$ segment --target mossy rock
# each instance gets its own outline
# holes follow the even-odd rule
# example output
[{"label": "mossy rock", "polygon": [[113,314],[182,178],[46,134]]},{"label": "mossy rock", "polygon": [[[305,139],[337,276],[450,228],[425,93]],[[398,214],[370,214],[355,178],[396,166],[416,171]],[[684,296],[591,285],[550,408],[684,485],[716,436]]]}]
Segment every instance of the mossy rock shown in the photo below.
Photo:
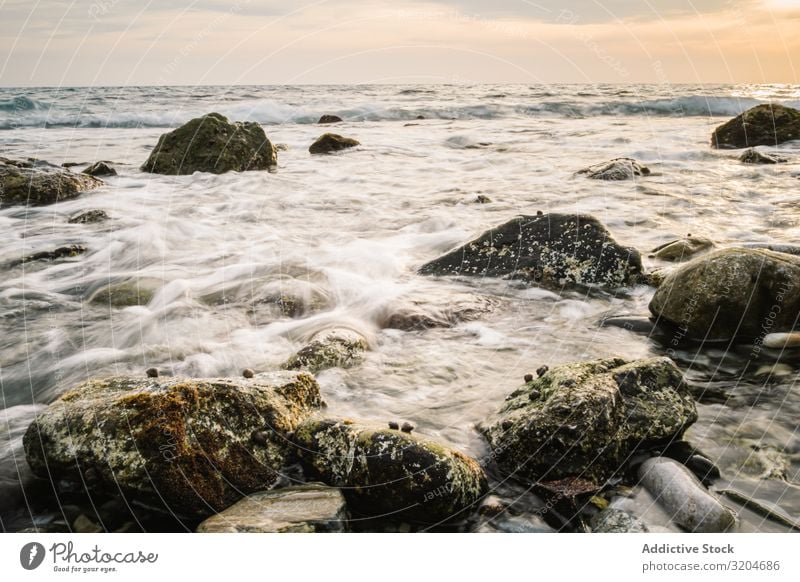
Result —
[{"label": "mossy rock", "polygon": [[352,148],[361,144],[354,139],[331,133],[325,133],[316,140],[309,148],[310,154],[325,154]]},{"label": "mossy rock", "polygon": [[34,206],[45,205],[75,198],[83,192],[99,187],[104,183],[96,178],[83,174],[77,174],[68,170],[43,164],[0,158],[0,206],[19,205],[29,205]]},{"label": "mossy rock", "polygon": [[336,328],[316,334],[309,343],[287,360],[283,367],[290,370],[305,370],[316,373],[322,370],[335,367],[346,368],[352,367],[360,363],[369,347],[367,340],[359,333],[349,329],[341,328]]},{"label": "mossy rock", "polygon": [[227,118],[217,113],[211,113],[192,120],[171,132],[161,136],[150,156],[141,169],[145,172],[173,175],[188,175],[198,171],[219,174],[231,171],[266,170],[277,164],[277,152],[259,124],[252,122],[229,122]]},{"label": "mossy rock", "polygon": [[56,483],[66,483],[94,494],[122,494],[131,499],[156,504],[178,514],[202,516],[223,510],[244,495],[270,488],[276,481],[282,468],[291,462],[293,451],[288,438],[299,424],[320,407],[321,399],[318,385],[311,374],[282,372],[258,375],[252,379],[206,379],[117,377],[88,381],[67,392],[40,414],[27,430],[23,442],[28,463],[35,474]]},{"label": "mossy rock", "polygon": [[629,361],[619,357],[557,366],[513,392],[497,414],[478,428],[488,440],[499,467],[507,475],[527,481],[550,481],[572,476],[601,482],[623,469],[628,458],[636,451],[678,438],[697,418],[695,404],[681,373],[667,357]]},{"label": "mossy rock", "polygon": [[742,148],[762,145],[773,146],[791,140],[800,140],[800,110],[776,104],[762,104],[754,107],[722,125],[716,128],[712,135],[711,144],[713,148]]},{"label": "mossy rock", "polygon": [[92,294],[89,299],[89,303],[99,306],[106,306],[116,308],[121,308],[140,305],[143,306],[149,304],[162,281],[146,279],[144,280],[137,280],[111,284],[99,289]]},{"label": "mossy rock", "polygon": [[295,432],[295,440],[304,470],[310,476],[332,486],[341,487],[351,509],[365,517],[389,517],[429,523],[465,518],[463,511],[479,501],[487,489],[487,481],[484,473],[477,461],[447,446],[416,435],[367,424],[358,424],[346,419],[324,419],[306,421]]}]

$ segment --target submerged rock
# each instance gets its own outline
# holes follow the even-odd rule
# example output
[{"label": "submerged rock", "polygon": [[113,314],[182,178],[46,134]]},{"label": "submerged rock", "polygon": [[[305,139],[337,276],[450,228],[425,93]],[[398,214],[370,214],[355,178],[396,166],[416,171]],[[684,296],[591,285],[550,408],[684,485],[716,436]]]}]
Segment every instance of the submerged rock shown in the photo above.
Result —
[{"label": "submerged rock", "polygon": [[659,259],[674,262],[681,262],[706,251],[713,249],[715,244],[712,240],[702,237],[693,237],[689,235],[684,238],[668,242],[653,249],[650,256]]},{"label": "submerged rock", "polygon": [[583,169],[577,172],[578,175],[584,175],[588,178],[592,179],[616,181],[627,180],[650,175],[650,169],[640,164],[635,160],[631,158],[617,158],[612,160],[594,165]]},{"label": "submerged rock", "polygon": [[144,172],[174,175],[187,175],[198,171],[219,174],[231,171],[266,170],[277,164],[277,152],[259,124],[254,122],[231,122],[225,117],[217,113],[211,113],[190,121],[169,133],[162,135],[148,159],[141,168]]},{"label": "submerged rock", "polygon": [[735,525],[736,518],[732,511],[722,505],[718,499],[710,493],[688,469],[676,461],[662,457],[654,457],[645,462],[639,469],[640,482],[671,517],[672,521],[688,531],[702,533],[710,533],[725,532]]},{"label": "submerged rock", "polygon": [[711,144],[713,148],[742,148],[762,145],[773,146],[791,140],[800,139],[800,110],[776,104],[762,104],[754,107],[722,125],[716,128],[712,135]]},{"label": "submerged rock", "polygon": [[32,262],[41,261],[53,261],[57,260],[77,257],[87,252],[88,248],[84,245],[80,244],[72,244],[54,249],[54,250],[38,252],[10,262],[10,266],[15,266]]},{"label": "submerged rock", "polygon": [[759,151],[753,148],[750,148],[741,155],[739,159],[742,163],[749,164],[775,164],[788,162],[787,160],[780,156]]},{"label": "submerged rock", "polygon": [[325,133],[316,140],[309,148],[310,154],[325,154],[351,148],[360,145],[360,142],[354,139],[331,133]]},{"label": "submerged rock", "polygon": [[532,481],[551,480],[574,476],[602,481],[622,468],[632,453],[681,436],[687,427],[696,421],[697,413],[687,385],[680,372],[668,358],[627,361],[619,357],[559,366],[528,382],[509,396],[499,413],[478,427],[490,443],[499,467],[507,474]]},{"label": "submerged rock", "polygon": [[321,332],[315,335],[309,343],[289,359],[283,367],[290,370],[307,370],[315,373],[325,369],[334,367],[347,368],[355,366],[363,360],[364,352],[370,348],[367,341],[360,333],[344,328],[336,328]]},{"label": "submerged rock", "polygon": [[106,211],[98,209],[89,209],[91,210],[80,211],[70,216],[67,223],[74,224],[86,224],[102,222],[109,219],[110,217]]},{"label": "submerged rock", "polygon": [[534,216],[521,216],[488,231],[476,239],[422,266],[419,271],[422,275],[453,275],[491,277],[505,277],[522,280],[532,284],[599,286],[612,289],[639,283],[643,270],[640,254],[634,248],[620,246],[599,221],[589,215],[552,213]]},{"label": "submerged rock", "polygon": [[[118,377],[88,381],[66,393],[39,415],[25,434],[24,443],[27,460],[34,473],[55,483],[67,483],[94,493],[119,494],[166,506],[167,510],[181,514],[204,515],[223,510],[243,495],[267,489],[277,481],[279,472],[289,461],[293,452],[289,439],[290,433],[321,405],[319,386],[310,374],[283,372],[259,375],[253,379],[211,379]],[[255,443],[251,437],[257,431],[266,435],[262,443]]]},{"label": "submerged rock", "polygon": [[96,178],[82,174],[77,174],[65,169],[33,161],[19,161],[0,157],[0,206],[5,206],[21,204],[34,206],[51,204],[56,202],[75,198],[84,192],[98,187],[104,183]]},{"label": "submerged rock", "polygon": [[342,487],[350,507],[364,516],[388,516],[430,523],[461,517],[460,512],[477,502],[486,491],[488,481],[476,460],[446,446],[410,433],[338,419],[323,419],[306,421],[294,433],[303,468],[312,477],[333,486]]},{"label": "submerged rock", "polygon": [[326,115],[322,115],[318,121],[318,124],[328,124],[342,122],[342,118],[336,115],[324,114]]},{"label": "submerged rock", "polygon": [[611,507],[609,507],[596,514],[591,520],[591,525],[593,533],[646,533],[650,531],[643,522],[631,514],[623,510]]},{"label": "submerged rock", "polygon": [[791,330],[797,323],[797,315],[800,310],[800,257],[758,249],[734,249],[717,251],[695,259],[671,272],[656,291],[649,305],[650,310],[659,323],[678,328],[674,340],[690,339],[694,340],[717,341],[739,338],[755,338],[770,333]]},{"label": "submerged rock", "polygon": [[117,174],[116,170],[106,162],[100,161],[95,163],[84,169],[82,173],[85,174],[96,177],[101,176],[116,176]]},{"label": "submerged rock", "polygon": [[316,484],[305,484],[271,491],[267,491],[251,494],[217,515],[211,517],[199,525],[196,532],[203,533],[291,533],[342,532],[346,531],[348,515],[345,499],[339,489]]},{"label": "submerged rock", "polygon": [[477,319],[497,308],[500,302],[497,298],[469,293],[459,293],[438,298],[432,297],[423,293],[401,297],[396,305],[392,305],[381,317],[380,323],[383,327],[411,331],[439,327],[450,327],[458,323]]},{"label": "submerged rock", "polygon": [[152,299],[155,294],[155,290],[163,283],[154,279],[141,279],[111,284],[101,288],[94,292],[88,299],[89,303],[101,306],[107,306],[117,308],[121,308],[139,305],[147,305]]}]

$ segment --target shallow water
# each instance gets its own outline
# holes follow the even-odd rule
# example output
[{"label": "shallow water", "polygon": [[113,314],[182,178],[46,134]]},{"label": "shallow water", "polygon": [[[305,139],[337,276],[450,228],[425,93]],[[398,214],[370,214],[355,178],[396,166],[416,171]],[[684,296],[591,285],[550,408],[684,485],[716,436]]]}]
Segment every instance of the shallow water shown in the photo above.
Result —
[{"label": "shallow water", "polygon": [[[726,118],[767,99],[800,106],[800,86],[615,87],[593,86],[117,88],[0,90],[0,135],[4,157],[35,157],[55,163],[112,160],[120,175],[75,200],[38,208],[11,207],[0,210],[0,338],[2,397],[9,418],[32,418],[31,402],[46,404],[78,382],[95,376],[141,372],[152,365],[171,375],[236,376],[246,367],[261,371],[276,368],[318,330],[338,324],[358,329],[372,345],[364,364],[349,370],[328,370],[318,375],[331,414],[378,420],[403,420],[478,457],[487,452],[474,427],[538,366],[613,355],[635,358],[665,354],[655,340],[621,329],[597,325],[608,314],[645,314],[653,290],[643,286],[615,296],[525,288],[509,281],[436,279],[415,275],[418,266],[519,213],[578,212],[596,215],[619,242],[644,251],[688,233],[722,242],[796,242],[800,236],[800,143],[776,149],[791,162],[774,166],[743,166],[734,152],[709,149],[710,132]],[[757,452],[772,451],[786,464],[782,478],[770,481],[800,485],[798,364],[781,378],[759,379],[742,371],[747,359],[719,348],[675,355],[700,399],[698,420],[688,438],[721,466],[724,478],[762,479]],[[143,174],[138,169],[164,129],[213,109],[239,120],[261,121],[272,142],[286,144],[276,171],[171,177]],[[477,320],[446,328],[409,332],[383,328],[387,313],[410,294],[442,305],[458,293],[476,293],[495,298],[501,306]],[[595,182],[572,174],[587,165],[621,156],[635,157],[652,169],[652,176],[624,183]],[[110,282],[137,281],[156,292],[148,304],[114,310],[87,302],[92,293]],[[359,139],[364,146],[340,155],[311,157],[307,146],[326,129]],[[73,260],[8,267],[11,260],[73,242],[88,245],[88,253]],[[309,312],[294,318],[280,317],[261,301],[283,291],[315,298]],[[15,479],[16,430],[0,417],[1,482]],[[763,488],[765,498],[794,516],[800,513],[798,487]],[[72,212],[103,208],[113,219],[97,225],[66,224]],[[311,123],[324,113],[341,115],[346,123],[323,127]],[[493,202],[476,204],[479,193]]]}]

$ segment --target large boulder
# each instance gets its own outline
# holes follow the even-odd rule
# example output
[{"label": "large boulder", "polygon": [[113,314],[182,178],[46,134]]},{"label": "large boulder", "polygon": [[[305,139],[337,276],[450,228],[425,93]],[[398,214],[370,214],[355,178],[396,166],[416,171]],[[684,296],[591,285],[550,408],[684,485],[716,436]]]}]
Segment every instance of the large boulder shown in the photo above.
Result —
[{"label": "large boulder", "polygon": [[681,266],[667,275],[651,300],[649,308],[660,324],[676,328],[675,341],[682,340],[724,341],[735,338],[748,339],[761,337],[768,333],[790,331],[797,325],[800,311],[800,257],[763,249],[730,248],[717,251],[697,258]]},{"label": "large boulder", "polygon": [[146,502],[163,504],[168,510],[181,514],[202,516],[225,509],[243,495],[267,489],[275,483],[282,468],[291,462],[293,449],[289,442],[289,434],[321,405],[319,386],[310,374],[283,372],[259,375],[251,379],[209,379],[117,377],[87,381],[66,393],[38,416],[25,434],[24,445],[28,462],[34,473],[55,483],[67,484],[96,493],[119,494]]},{"label": "large boulder", "polygon": [[552,213],[533,216],[520,216],[488,231],[476,239],[422,266],[418,272],[427,275],[456,275],[520,279],[532,284],[597,286],[612,289],[638,283],[642,280],[643,268],[639,251],[619,245],[599,221],[589,215]]},{"label": "large boulder", "polygon": [[23,161],[0,158],[0,206],[19,205],[29,205],[33,206],[44,205],[75,198],[83,192],[100,186],[104,183],[96,178],[83,174],[77,174],[65,169],[36,161]]},{"label": "large boulder", "polygon": [[345,499],[339,489],[317,484],[306,484],[269,491],[258,492],[246,497],[224,511],[205,520],[196,530],[200,533],[293,533],[342,532],[346,531],[348,515]]},{"label": "large boulder", "polygon": [[231,122],[225,117],[217,113],[211,113],[192,120],[171,132],[161,136],[156,146],[142,167],[142,171],[160,174],[179,175],[188,175],[197,171],[220,174],[231,171],[266,170],[277,164],[277,155],[275,149],[259,124],[252,122]]},{"label": "large boulder", "polygon": [[742,148],[763,145],[776,145],[787,141],[800,139],[800,110],[776,104],[763,104],[752,108],[715,129],[712,135],[711,142],[712,147],[719,148]]},{"label": "large boulder", "polygon": [[429,523],[433,523],[461,517],[460,512],[478,501],[486,491],[487,483],[484,473],[477,461],[453,449],[433,441],[409,433],[341,419],[308,420],[298,428],[295,434],[295,440],[304,470],[313,478],[333,486],[342,487],[351,509],[367,517],[390,516]]},{"label": "large boulder", "polygon": [[631,453],[679,437],[697,418],[695,406],[681,373],[667,357],[628,362],[619,357],[559,366],[528,382],[510,395],[499,413],[478,427],[488,440],[500,469],[511,476],[531,481],[559,479],[572,476],[601,481],[623,468]]}]

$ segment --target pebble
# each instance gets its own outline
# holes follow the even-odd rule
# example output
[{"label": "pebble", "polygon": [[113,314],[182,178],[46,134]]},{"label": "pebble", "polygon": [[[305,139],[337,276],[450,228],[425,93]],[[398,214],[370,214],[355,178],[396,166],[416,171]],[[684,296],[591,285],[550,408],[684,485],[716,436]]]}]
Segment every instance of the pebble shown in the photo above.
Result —
[{"label": "pebble", "polygon": [[773,349],[794,348],[800,347],[800,332],[792,332],[790,333],[771,333],[764,336],[763,343],[764,347]]},{"label": "pebble", "polygon": [[260,445],[266,445],[268,442],[268,436],[266,432],[262,431],[257,431],[252,434],[252,440],[256,443]]},{"label": "pebble", "polygon": [[408,422],[404,422],[401,427],[401,431],[406,433],[410,433],[415,429],[414,425],[413,425]]},{"label": "pebble", "polygon": [[145,373],[146,373],[147,377],[154,378],[158,377],[159,376],[159,372],[157,368],[148,368]]},{"label": "pebble", "polygon": [[398,423],[394,421],[390,421],[388,424],[389,428],[392,430],[399,430],[399,425]]},{"label": "pebble", "polygon": [[526,374],[524,377],[524,382],[527,383],[533,381],[533,375],[529,374]]},{"label": "pebble", "polygon": [[545,365],[538,368],[536,372],[538,377],[542,377],[544,374],[548,372],[549,368],[549,367]]},{"label": "pebble", "polygon": [[243,377],[249,379],[253,378],[255,374],[253,370],[249,368],[245,368],[242,373]]}]

